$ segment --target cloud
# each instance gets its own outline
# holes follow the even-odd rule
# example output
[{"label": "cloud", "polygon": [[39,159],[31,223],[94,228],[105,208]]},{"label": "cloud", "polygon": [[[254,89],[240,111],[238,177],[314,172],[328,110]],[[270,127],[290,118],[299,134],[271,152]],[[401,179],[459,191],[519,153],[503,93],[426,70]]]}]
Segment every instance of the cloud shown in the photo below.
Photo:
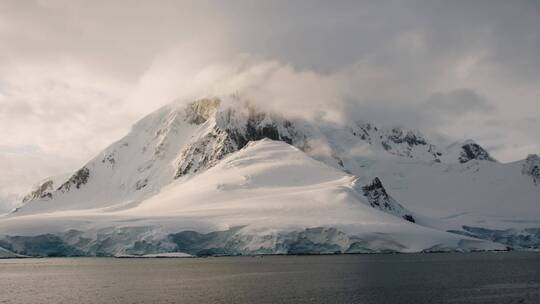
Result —
[{"label": "cloud", "polygon": [[87,157],[87,151],[104,144],[96,134],[114,131],[118,137],[120,129],[130,119],[121,112],[123,91],[125,87],[120,83],[112,81],[103,76],[99,77],[88,72],[82,67],[77,67],[74,63],[63,65],[42,65],[38,67],[22,65],[12,69],[3,69],[4,73],[0,74],[0,81],[2,85],[2,95],[0,99],[0,129],[7,131],[2,134],[3,140],[2,144],[6,146],[16,146],[32,144],[49,153],[54,153],[60,158],[75,154]]},{"label": "cloud", "polygon": [[494,106],[488,103],[488,101],[473,90],[469,89],[459,89],[448,92],[435,92],[423,105],[426,111],[436,113],[439,115],[446,115],[451,116],[462,115],[471,112],[489,112],[494,110]]},{"label": "cloud", "polygon": [[3,67],[0,76],[1,89],[0,102],[0,128],[2,140],[0,147],[0,185],[0,212],[13,207],[20,199],[20,194],[28,192],[34,184],[46,177],[72,171],[76,169],[102,149],[129,130],[129,124],[135,119],[122,111],[123,104],[121,97],[125,88],[123,84],[102,75],[98,76],[75,64],[57,65],[28,65],[22,64],[9,68]]},{"label": "cloud", "polygon": [[[185,48],[176,48],[155,58],[151,66],[141,79],[140,85],[133,95],[132,104],[143,103],[151,107],[156,107],[177,98],[186,102],[205,96],[239,94],[266,109],[279,112],[285,109],[289,115],[295,115],[310,119],[327,119],[338,123],[348,120],[364,119],[383,125],[408,127],[418,129],[442,144],[447,144],[452,141],[472,138],[489,147],[493,147],[492,152],[503,161],[524,158],[523,150],[508,145],[509,142],[533,143],[538,141],[533,133],[522,128],[517,132],[516,118],[508,114],[511,105],[497,97],[498,90],[491,92],[490,88],[497,86],[500,80],[493,76],[490,86],[464,87],[473,77],[467,76],[465,81],[454,81],[463,75],[462,66],[458,75],[442,73],[430,80],[409,85],[403,71],[367,58],[352,64],[346,68],[328,72],[323,72],[295,67],[294,65],[247,54],[206,59],[204,54],[198,53],[196,57],[188,56]],[[522,100],[522,105],[535,111],[535,104]],[[491,123],[494,118],[504,124],[496,127]],[[460,57],[455,63],[461,63],[468,60]],[[407,71],[415,71],[409,67]],[[474,69],[469,63],[469,69]],[[527,147],[537,147],[533,144]]]},{"label": "cloud", "polygon": [[69,172],[81,164],[78,157],[59,157],[58,155],[45,152],[35,145],[5,146],[3,144],[0,148],[0,172],[5,173],[0,175],[0,214],[8,211],[15,207],[21,200],[23,195],[29,192],[31,188],[39,181],[45,177],[65,172]]}]

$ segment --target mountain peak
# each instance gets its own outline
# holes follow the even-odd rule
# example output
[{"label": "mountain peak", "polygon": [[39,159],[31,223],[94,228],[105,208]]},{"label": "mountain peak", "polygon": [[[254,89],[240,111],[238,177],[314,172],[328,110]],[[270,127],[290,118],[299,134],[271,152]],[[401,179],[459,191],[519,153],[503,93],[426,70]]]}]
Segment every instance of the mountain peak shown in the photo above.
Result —
[{"label": "mountain peak", "polygon": [[185,108],[186,116],[186,120],[190,123],[199,125],[207,121],[213,113],[217,111],[221,104],[221,100],[216,97],[211,98],[203,98],[188,104]]},{"label": "mountain peak", "polygon": [[464,164],[474,160],[497,162],[485,149],[472,139],[466,139],[468,140],[454,142],[445,148],[444,152],[443,161],[450,163],[457,163]]},{"label": "mountain peak", "polygon": [[495,162],[496,161],[487,151],[474,141],[469,139],[462,144],[458,159],[460,163],[465,163],[471,160],[483,160]]}]

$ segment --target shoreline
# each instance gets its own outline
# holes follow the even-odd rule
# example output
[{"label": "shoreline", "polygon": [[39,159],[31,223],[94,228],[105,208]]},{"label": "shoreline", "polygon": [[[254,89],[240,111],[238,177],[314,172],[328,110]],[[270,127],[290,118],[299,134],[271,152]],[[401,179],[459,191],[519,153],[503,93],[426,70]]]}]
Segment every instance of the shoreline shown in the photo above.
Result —
[{"label": "shoreline", "polygon": [[[363,253],[316,253],[294,254],[276,254],[230,255],[205,255],[201,256],[191,255],[184,255],[180,256],[176,255],[171,255],[151,254],[138,256],[136,255],[99,256],[29,256],[7,257],[0,257],[0,260],[17,259],[60,259],[64,258],[75,259],[93,258],[134,259],[196,259],[219,258],[241,257],[250,258],[279,257],[300,257],[307,256],[311,257],[324,256],[366,256],[389,255],[421,255],[444,254],[469,254],[492,253],[508,253],[512,252],[527,253],[531,253],[540,252],[540,250],[530,249],[532,250],[513,249],[508,250],[488,250],[462,251],[440,251],[418,252],[385,252]],[[172,254],[177,254],[176,252]]]}]

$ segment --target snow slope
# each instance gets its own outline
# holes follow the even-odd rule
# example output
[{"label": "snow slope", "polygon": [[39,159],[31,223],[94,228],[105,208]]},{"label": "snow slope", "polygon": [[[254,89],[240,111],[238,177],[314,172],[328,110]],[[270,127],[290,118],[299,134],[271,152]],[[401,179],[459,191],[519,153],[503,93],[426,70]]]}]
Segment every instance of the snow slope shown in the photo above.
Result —
[{"label": "snow slope", "polygon": [[445,229],[459,229],[463,225],[496,229],[540,227],[540,187],[536,185],[531,177],[521,172],[525,162],[521,161],[505,164],[476,160],[463,164],[438,164],[423,165],[413,162],[408,162],[400,160],[374,162],[362,170],[365,176],[378,176],[383,180],[386,188],[392,194],[395,199],[413,211],[433,218],[440,219],[435,225]]},{"label": "snow slope", "polygon": [[128,203],[139,201],[158,192],[162,186],[171,182],[175,171],[175,160],[192,135],[195,130],[195,126],[187,122],[184,113],[171,105],[149,115],[133,126],[131,132],[123,138],[110,146],[67,179],[57,188],[35,199],[28,201],[18,212],[41,212],[104,207],[120,202]]},{"label": "snow slope", "polygon": [[[110,206],[106,208],[54,212],[12,216],[0,221],[0,230],[9,233],[29,234],[26,243],[43,242],[61,243],[62,249],[77,254],[95,253],[95,249],[104,241],[120,235],[131,235],[107,254],[131,254],[142,241],[153,244],[149,252],[145,250],[135,253],[146,254],[171,250],[201,255],[201,249],[210,249],[229,254],[319,252],[377,252],[386,251],[415,252],[425,250],[459,250],[504,249],[504,246],[417,225],[401,218],[371,207],[363,194],[355,190],[355,177],[313,159],[295,147],[279,141],[262,140],[249,144],[239,151],[227,157],[211,168],[186,180],[179,180],[165,187],[160,193],[129,208]],[[209,248],[197,248],[187,247],[184,234],[188,231],[197,235],[209,233],[203,240],[212,239],[214,244]],[[21,240],[8,237],[0,245],[9,248],[19,248],[20,252],[29,253],[21,245]],[[59,239],[33,239],[36,230],[59,234]]]}]

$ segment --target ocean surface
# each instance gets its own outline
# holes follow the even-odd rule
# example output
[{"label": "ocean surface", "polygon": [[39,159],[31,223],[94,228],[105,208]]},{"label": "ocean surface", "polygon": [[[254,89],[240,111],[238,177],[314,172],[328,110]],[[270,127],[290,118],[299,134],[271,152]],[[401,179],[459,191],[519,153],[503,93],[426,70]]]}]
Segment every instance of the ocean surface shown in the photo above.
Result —
[{"label": "ocean surface", "polygon": [[61,258],[0,260],[0,303],[228,303],[466,303],[540,303],[540,253],[528,252],[511,252],[507,253],[471,253],[347,255],[319,256],[283,256],[168,259]]}]

